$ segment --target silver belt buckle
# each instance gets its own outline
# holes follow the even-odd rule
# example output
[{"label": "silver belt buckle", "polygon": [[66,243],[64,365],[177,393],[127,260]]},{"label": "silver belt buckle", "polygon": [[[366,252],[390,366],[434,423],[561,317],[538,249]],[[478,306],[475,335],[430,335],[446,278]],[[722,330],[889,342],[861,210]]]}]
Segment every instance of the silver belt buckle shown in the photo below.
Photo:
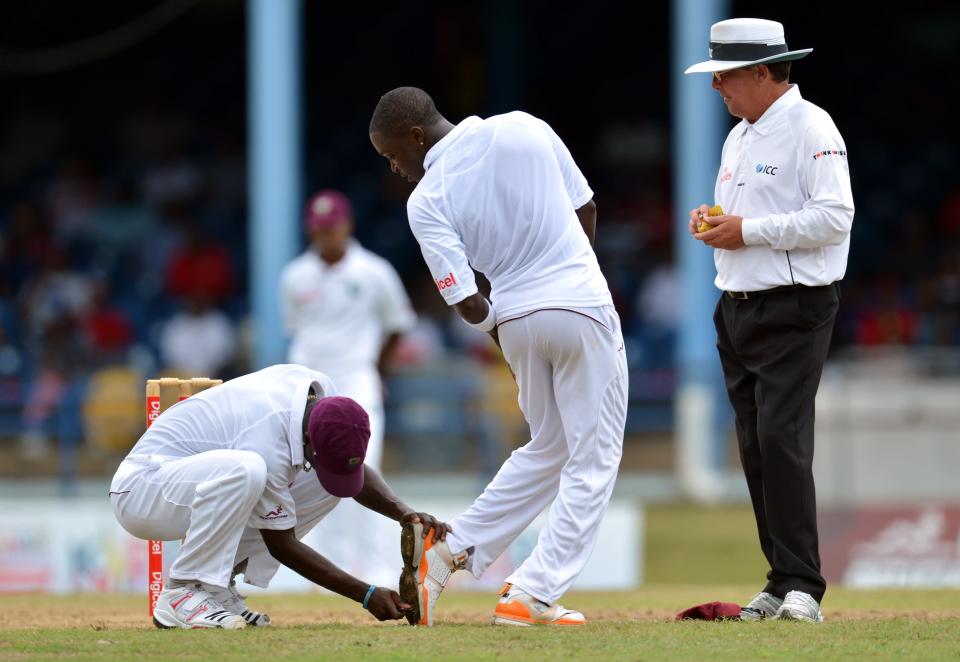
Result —
[{"label": "silver belt buckle", "polygon": [[749,292],[743,292],[727,291],[726,293],[730,298],[738,300],[745,300],[749,299]]}]

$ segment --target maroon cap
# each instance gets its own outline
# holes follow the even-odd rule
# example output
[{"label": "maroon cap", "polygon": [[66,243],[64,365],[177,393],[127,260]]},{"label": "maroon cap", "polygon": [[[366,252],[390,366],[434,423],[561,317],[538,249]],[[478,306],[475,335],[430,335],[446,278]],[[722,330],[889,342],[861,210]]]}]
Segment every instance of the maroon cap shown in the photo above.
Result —
[{"label": "maroon cap", "polygon": [[305,226],[308,231],[316,229],[333,227],[341,223],[352,220],[353,216],[352,207],[348,198],[339,191],[328,189],[319,192],[310,199],[305,210]]},{"label": "maroon cap", "polygon": [[346,397],[332,396],[319,399],[311,411],[308,422],[308,437],[315,453],[314,469],[322,486],[333,496],[348,498],[354,497],[362,489],[364,476],[363,464],[370,435],[369,416],[356,401]]}]

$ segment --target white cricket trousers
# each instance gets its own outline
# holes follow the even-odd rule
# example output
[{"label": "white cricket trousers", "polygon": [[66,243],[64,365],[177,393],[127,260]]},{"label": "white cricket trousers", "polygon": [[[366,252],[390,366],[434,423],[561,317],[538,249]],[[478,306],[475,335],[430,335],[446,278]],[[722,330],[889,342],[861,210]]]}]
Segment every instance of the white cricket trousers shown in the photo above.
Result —
[{"label": "white cricket trousers", "polygon": [[569,589],[589,559],[613,489],[621,456],[627,405],[628,373],[619,318],[611,305],[599,308],[583,309],[587,314],[561,309],[544,309],[503,323],[498,330],[503,353],[515,375],[519,390],[519,405],[530,426],[531,441],[513,452],[485,490],[466,512],[452,520],[448,543],[454,554],[475,546],[469,569],[478,578],[548,505],[548,520],[531,555],[506,580],[546,603],[554,603]]},{"label": "white cricket trousers", "polygon": [[[229,584],[233,568],[241,561],[248,560],[244,576],[245,582],[266,588],[280,565],[268,552],[258,528],[248,526],[251,514],[264,489],[266,478],[266,464],[257,453],[238,450],[214,450],[160,464],[146,465],[125,461],[120,466],[111,485],[111,500],[116,517],[126,531],[141,539],[173,540],[184,539],[179,551],[169,570],[169,579],[195,581],[226,588]],[[313,472],[299,472],[291,489],[297,514],[296,537],[301,538],[338,504],[339,500],[323,490]]]},{"label": "white cricket trousers", "polygon": [[126,461],[121,464],[111,487],[111,499],[117,519],[128,532],[139,538],[166,540],[183,539],[180,550],[169,571],[170,580],[194,580],[220,587],[228,586],[238,544],[244,528],[265,487],[267,471],[263,458],[254,452],[220,449],[165,462],[154,468]]}]

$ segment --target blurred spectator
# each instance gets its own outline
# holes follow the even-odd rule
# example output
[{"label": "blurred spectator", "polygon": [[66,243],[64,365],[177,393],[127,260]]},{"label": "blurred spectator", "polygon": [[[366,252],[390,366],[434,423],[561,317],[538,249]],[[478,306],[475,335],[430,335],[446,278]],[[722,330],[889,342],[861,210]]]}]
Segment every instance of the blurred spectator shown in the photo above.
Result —
[{"label": "blurred spectator", "polygon": [[167,268],[166,276],[168,293],[177,298],[200,298],[215,304],[222,303],[235,289],[236,284],[234,270],[229,253],[224,246],[208,237],[204,229],[194,222],[186,227],[186,241],[173,255]]},{"label": "blurred spectator", "polygon": [[112,268],[121,257],[137,253],[144,238],[150,236],[150,231],[156,222],[154,215],[139,197],[134,181],[130,177],[125,177],[109,187],[103,203],[96,210],[92,215],[90,235],[96,250],[105,267]]},{"label": "blurred spectator", "polygon": [[224,313],[212,307],[209,298],[200,290],[196,290],[184,301],[184,308],[164,325],[160,341],[162,361],[167,368],[177,374],[184,376],[224,377],[228,367],[236,352],[236,336],[232,323]]},{"label": "blurred spectator", "polygon": [[672,366],[682,300],[677,273],[672,260],[665,254],[663,261],[655,265],[644,279],[637,295],[636,309],[639,324],[637,335],[641,343],[642,356],[639,363],[650,368],[662,368]]},{"label": "blurred spectator", "polygon": [[99,201],[99,186],[90,163],[80,156],[69,156],[61,162],[57,173],[47,189],[44,198],[44,203],[52,221],[54,238],[62,242],[67,242],[87,236],[91,229],[91,219]]},{"label": "blurred spectator", "polygon": [[33,202],[19,202],[10,209],[9,216],[0,236],[0,278],[10,287],[16,290],[23,282],[36,274],[45,260],[51,242],[46,221],[39,206]]},{"label": "blurred spectator", "polygon": [[913,342],[917,336],[918,318],[913,306],[906,301],[901,291],[901,284],[892,277],[878,277],[877,289],[874,297],[858,314],[855,339],[857,344],[868,347],[889,344],[903,345]]},{"label": "blurred spectator", "polygon": [[71,268],[67,251],[58,245],[47,249],[42,269],[25,282],[19,296],[23,312],[25,339],[32,351],[42,356],[51,346],[52,339],[57,339],[65,326],[73,327],[76,323],[89,309],[92,298],[92,288],[89,276]]},{"label": "blurred spectator", "polygon": [[133,341],[133,329],[132,324],[126,312],[111,301],[109,284],[104,280],[92,282],[92,295],[90,308],[81,319],[81,324],[85,341],[95,364],[100,365],[123,362],[125,352]]}]

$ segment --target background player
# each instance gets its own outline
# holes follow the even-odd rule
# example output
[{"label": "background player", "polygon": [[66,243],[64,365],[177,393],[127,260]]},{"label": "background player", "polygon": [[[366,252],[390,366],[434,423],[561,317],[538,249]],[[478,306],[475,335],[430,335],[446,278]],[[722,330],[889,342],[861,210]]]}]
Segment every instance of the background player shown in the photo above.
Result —
[{"label": "background player", "polygon": [[[349,199],[340,191],[324,190],[317,193],[307,202],[303,221],[310,241],[308,249],[287,265],[281,275],[280,298],[285,326],[292,337],[288,360],[320,371],[332,378],[340,393],[357,401],[369,415],[371,433],[365,463],[380,471],[384,437],[383,378],[401,334],[415,327],[416,317],[398,274],[389,262],[366,249],[353,237],[354,215]],[[376,534],[378,529],[375,515],[354,503],[346,502],[331,515],[329,522],[343,532],[339,536],[323,538],[318,548],[338,565],[359,572],[386,585],[396,584],[395,546]],[[368,551],[363,557],[355,554],[358,547]]]}]

